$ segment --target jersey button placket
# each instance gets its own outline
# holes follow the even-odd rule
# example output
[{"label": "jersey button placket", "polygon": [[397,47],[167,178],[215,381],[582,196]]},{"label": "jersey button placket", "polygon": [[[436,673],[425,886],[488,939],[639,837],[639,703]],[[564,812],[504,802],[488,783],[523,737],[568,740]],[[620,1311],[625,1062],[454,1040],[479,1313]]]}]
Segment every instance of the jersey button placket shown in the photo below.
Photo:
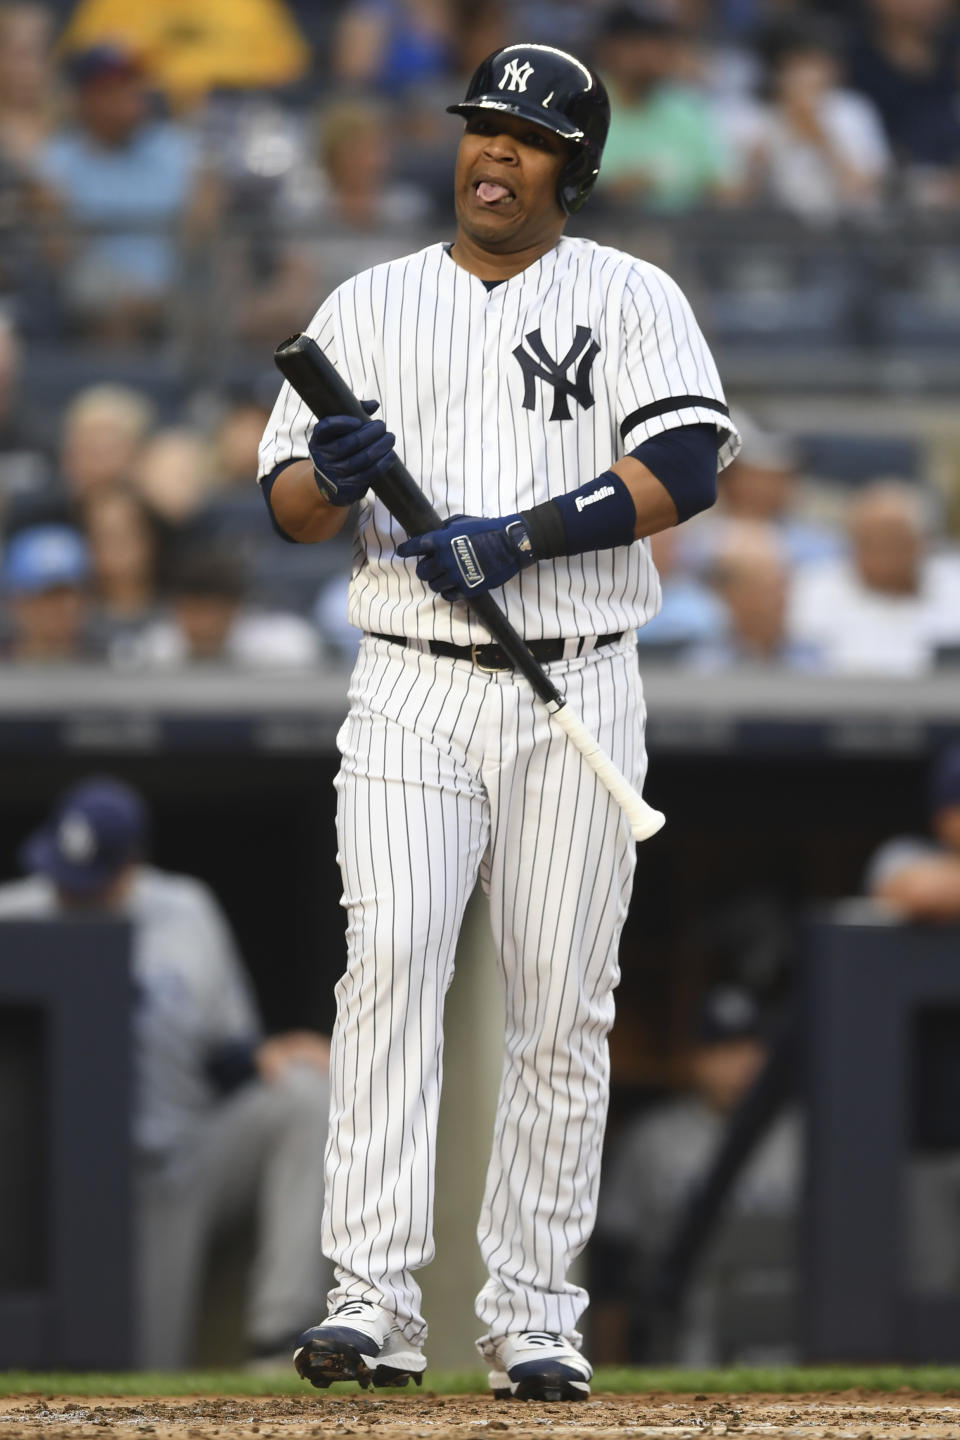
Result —
[{"label": "jersey button placket", "polygon": [[481,414],[482,437],[481,442],[481,491],[483,498],[482,514],[511,513],[517,508],[514,503],[507,503],[500,492],[500,463],[502,439],[500,432],[500,397],[505,378],[501,371],[501,334],[506,283],[502,282],[487,294],[483,317],[483,388]]}]

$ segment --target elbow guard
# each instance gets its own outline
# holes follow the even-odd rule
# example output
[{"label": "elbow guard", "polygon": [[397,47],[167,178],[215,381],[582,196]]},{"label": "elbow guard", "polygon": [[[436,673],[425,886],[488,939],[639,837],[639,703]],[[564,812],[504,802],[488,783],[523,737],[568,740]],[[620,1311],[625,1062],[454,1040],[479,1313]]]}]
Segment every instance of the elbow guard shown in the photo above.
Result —
[{"label": "elbow guard", "polygon": [[670,494],[678,512],[678,523],[714,505],[717,497],[717,457],[719,438],[716,428],[707,423],[667,431],[644,442],[629,453],[645,465]]},{"label": "elbow guard", "polygon": [[280,473],[295,461],[288,461],[278,466],[261,480],[260,487],[265,502],[272,527],[279,537],[289,543],[294,544],[299,543],[280,526],[272,506],[271,495],[274,484]]}]

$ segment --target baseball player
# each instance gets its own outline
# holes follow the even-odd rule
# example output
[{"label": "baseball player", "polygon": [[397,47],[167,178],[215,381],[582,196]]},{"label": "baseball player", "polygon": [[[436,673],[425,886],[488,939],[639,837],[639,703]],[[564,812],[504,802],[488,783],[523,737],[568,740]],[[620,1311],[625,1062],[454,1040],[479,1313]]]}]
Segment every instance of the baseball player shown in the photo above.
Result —
[{"label": "baseball player", "polygon": [[135,1246],[135,1349],[138,1365],[153,1369],[180,1369],[191,1361],[202,1298],[205,1262],[217,1234],[245,1217],[255,1217],[256,1239],[250,1272],[247,1328],[252,1361],[273,1362],[312,1314],[331,1277],[317,1241],[314,1214],[323,1176],[317,1153],[326,1136],[327,1057],[324,1039],[307,1031],[264,1037],[255,999],[225,916],[212,892],[199,880],[144,863],[150,820],[141,795],[116,779],[91,777],[72,786],[61,796],[48,820],[26,840],[20,855],[28,877],[0,884],[0,938],[4,921],[115,913],[131,922],[131,976],[136,997],[132,1017],[132,1193]]},{"label": "baseball player", "polygon": [[[442,1012],[463,911],[478,875],[488,899],[505,995],[506,1052],[478,1238],[489,1276],[476,1302],[493,1391],[525,1398],[583,1400],[592,1378],[576,1326],[589,1297],[566,1276],[593,1229],[608,1087],[608,1050],[619,941],[632,881],[635,849],[623,814],[472,614],[463,596],[490,590],[619,768],[639,787],[645,771],[644,712],[634,630],[657,612],[661,595],[645,538],[713,503],[717,472],[738,449],[715,367],[687,302],[667,275],[630,255],[563,234],[567,214],[584,205],[598,173],[610,110],[601,81],[574,57],[545,45],[512,44],[481,63],[455,112],[466,119],[455,172],[456,238],[356,275],[323,302],[308,329],[376,419],[315,418],[284,384],[261,443],[260,480],[277,527],[300,543],[330,538],[359,505],[349,612],[363,635],[341,734],[337,821],[349,950],[333,1040],[323,1242],[337,1275],[326,1318],[302,1336],[294,1357],[299,1373],[321,1387],[345,1378],[388,1385],[422,1377],[426,1331],[414,1272],[432,1258],[433,1160],[442,1067]],[[449,524],[409,539],[369,489],[396,451]]]}]

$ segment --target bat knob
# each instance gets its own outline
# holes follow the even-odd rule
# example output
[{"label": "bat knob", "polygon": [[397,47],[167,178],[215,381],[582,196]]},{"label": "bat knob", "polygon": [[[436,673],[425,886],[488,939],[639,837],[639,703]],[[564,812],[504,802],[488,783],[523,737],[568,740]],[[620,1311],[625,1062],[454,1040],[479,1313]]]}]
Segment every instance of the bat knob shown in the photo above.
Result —
[{"label": "bat knob", "polygon": [[631,819],[631,833],[634,839],[639,842],[650,838],[662,829],[666,822],[666,816],[661,812],[645,804],[643,813]]}]

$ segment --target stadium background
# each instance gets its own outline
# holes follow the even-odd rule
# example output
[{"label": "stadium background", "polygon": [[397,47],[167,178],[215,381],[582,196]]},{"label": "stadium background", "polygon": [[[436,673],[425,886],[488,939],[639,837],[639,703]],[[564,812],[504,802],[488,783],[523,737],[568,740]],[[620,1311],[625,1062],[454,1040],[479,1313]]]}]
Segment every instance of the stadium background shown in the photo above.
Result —
[{"label": "stadium background", "polygon": [[[545,0],[522,3],[207,3],[188,23],[171,1],[130,14],[108,2],[0,6],[0,504],[4,552],[35,526],[68,527],[87,547],[75,573],[56,579],[70,603],[40,634],[7,567],[0,602],[0,879],[17,875],[17,846],[65,783],[94,770],[133,780],[151,801],[156,862],[207,879],[228,910],[272,1028],[331,1023],[331,993],[343,956],[332,824],[333,737],[343,708],[352,639],[343,621],[345,547],[289,549],[271,535],[254,483],[256,442],[277,386],[270,352],[347,273],[450,234],[449,175],[459,126],[442,111],[483,53],[519,35],[566,44],[593,60],[633,103],[611,172],[573,228],[663,264],[690,294],[745,430],[762,497],[676,556],[674,576],[690,606],[642,654],[650,705],[651,799],[669,813],[669,829],[643,851],[623,952],[612,1130],[684,1079],[688,1021],[709,984],[746,985],[772,1014],[795,992],[810,907],[862,892],[868,859],[887,837],[926,830],[925,771],[939,745],[960,735],[960,614],[949,582],[933,634],[912,634],[908,658],[884,656],[882,639],[834,650],[795,613],[814,566],[849,554],[848,518],[874,481],[894,481],[921,505],[925,550],[950,580],[960,519],[960,246],[960,131],[955,7],[944,0],[881,0],[823,5],[756,0],[627,7]],[[727,582],[756,557],[787,589],[785,629],[764,652],[741,643]],[[131,156],[131,189],[85,190],[84,124],[116,125]],[[927,79],[894,84],[877,60],[881,33],[938,58]],[[212,603],[217,637],[206,654],[186,611]],[[866,623],[838,610],[831,630]],[[770,590],[745,600],[748,618]]]}]

